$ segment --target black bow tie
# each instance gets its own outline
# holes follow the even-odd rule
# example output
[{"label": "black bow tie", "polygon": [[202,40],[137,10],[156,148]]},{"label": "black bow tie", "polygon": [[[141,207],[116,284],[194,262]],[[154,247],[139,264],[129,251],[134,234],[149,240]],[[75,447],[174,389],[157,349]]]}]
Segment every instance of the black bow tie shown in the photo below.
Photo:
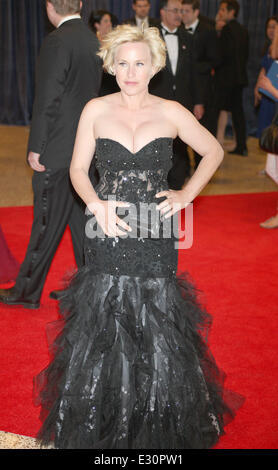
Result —
[{"label": "black bow tie", "polygon": [[178,32],[177,31],[175,32],[170,32],[164,29],[163,30],[166,36],[167,35],[174,35],[178,36]]},{"label": "black bow tie", "polygon": [[189,32],[193,32],[193,28],[191,27],[189,28],[187,28],[186,31]]}]

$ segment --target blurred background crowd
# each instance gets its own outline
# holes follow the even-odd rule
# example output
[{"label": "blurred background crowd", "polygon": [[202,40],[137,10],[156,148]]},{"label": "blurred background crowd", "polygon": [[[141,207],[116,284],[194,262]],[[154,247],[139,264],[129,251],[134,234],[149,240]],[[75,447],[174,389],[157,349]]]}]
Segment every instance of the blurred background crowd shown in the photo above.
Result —
[{"label": "blurred background crowd", "polygon": [[[34,79],[36,59],[42,42],[47,33],[52,29],[45,12],[45,0],[1,0],[0,5],[1,36],[0,47],[0,58],[1,62],[0,75],[1,90],[0,97],[0,124],[25,125],[30,124],[34,94]],[[247,135],[257,136],[258,127],[258,115],[259,107],[254,105],[254,90],[261,67],[261,63],[265,47],[265,40],[269,41],[269,35],[266,31],[267,19],[278,14],[278,2],[274,0],[239,0],[238,22],[248,28],[249,38],[249,53],[247,67],[248,83],[243,92],[243,101],[246,121]],[[128,18],[135,16],[133,0],[83,0],[82,17],[87,24],[92,13],[102,9],[110,12],[113,25],[124,22]],[[220,0],[200,0],[200,14],[214,22],[218,12]],[[149,5],[149,16],[158,20],[160,19],[160,0],[150,0]],[[141,4],[146,2],[136,1]]]}]

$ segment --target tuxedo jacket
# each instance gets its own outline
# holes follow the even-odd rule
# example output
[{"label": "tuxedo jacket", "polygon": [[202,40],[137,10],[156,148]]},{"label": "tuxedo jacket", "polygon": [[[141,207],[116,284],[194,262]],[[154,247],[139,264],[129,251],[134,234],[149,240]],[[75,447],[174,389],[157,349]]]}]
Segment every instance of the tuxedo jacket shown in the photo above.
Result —
[{"label": "tuxedo jacket", "polygon": [[[154,27],[159,25],[159,20],[154,18],[148,17],[149,27]],[[135,17],[132,17],[124,21],[124,24],[136,25],[136,21]]]},{"label": "tuxedo jacket", "polygon": [[248,30],[234,19],[227,23],[222,30],[219,40],[221,49],[222,61],[220,68],[220,72],[222,77],[223,87],[225,83],[227,88],[231,88],[235,86],[241,86],[243,87],[248,85],[247,65],[249,52],[249,41]]},{"label": "tuxedo jacket", "polygon": [[36,71],[36,85],[28,147],[28,152],[32,151],[40,154],[40,163],[49,168],[64,168],[69,167],[71,161],[78,122],[84,105],[91,99],[98,96],[102,74],[101,60],[96,54],[100,45],[95,35],[80,19],[73,19],[65,22],[46,37],[42,45],[38,59]]},{"label": "tuxedo jacket", "polygon": [[211,70],[219,66],[221,62],[220,48],[219,47],[217,34],[212,24],[205,20],[200,19],[198,24],[193,35],[194,58],[198,63],[198,68],[200,73],[206,75],[211,75]]},{"label": "tuxedo jacket", "polygon": [[[149,92],[163,98],[177,101],[191,111],[192,111],[194,104],[202,104],[202,96],[200,79],[198,71],[196,69],[193,58],[193,47],[192,36],[184,30],[178,28],[177,32],[178,40],[178,59],[176,73],[175,75],[173,74],[168,53],[166,59],[166,67],[158,73],[151,79],[149,87]],[[157,28],[159,28],[162,39],[163,37],[161,25]]]},{"label": "tuxedo jacket", "polygon": [[212,91],[212,86],[213,74],[215,70],[221,64],[221,57],[219,44],[217,34],[213,24],[203,17],[199,17],[199,22],[192,36],[193,44],[193,59],[195,63],[196,73],[198,73],[200,82],[202,82],[201,90],[202,96],[202,102],[207,103],[210,99],[210,95]]}]

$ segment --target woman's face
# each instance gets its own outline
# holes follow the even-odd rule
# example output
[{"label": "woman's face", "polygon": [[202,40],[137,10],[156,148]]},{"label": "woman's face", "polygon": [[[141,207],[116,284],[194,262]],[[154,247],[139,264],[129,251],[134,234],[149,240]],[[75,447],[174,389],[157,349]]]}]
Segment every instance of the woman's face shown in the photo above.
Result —
[{"label": "woman's face", "polygon": [[125,92],[128,95],[132,96],[146,90],[150,80],[154,73],[154,68],[152,65],[151,54],[149,46],[145,43],[141,42],[130,42],[122,44],[118,47],[115,54],[114,69],[117,82],[121,90]]},{"label": "woman's face", "polygon": [[274,38],[275,29],[277,22],[273,19],[268,22],[266,30],[266,34],[269,40],[272,42]]},{"label": "woman's face", "polygon": [[101,19],[100,23],[95,23],[95,26],[98,32],[103,36],[110,32],[112,28],[112,24],[110,15],[106,14],[101,18]]}]

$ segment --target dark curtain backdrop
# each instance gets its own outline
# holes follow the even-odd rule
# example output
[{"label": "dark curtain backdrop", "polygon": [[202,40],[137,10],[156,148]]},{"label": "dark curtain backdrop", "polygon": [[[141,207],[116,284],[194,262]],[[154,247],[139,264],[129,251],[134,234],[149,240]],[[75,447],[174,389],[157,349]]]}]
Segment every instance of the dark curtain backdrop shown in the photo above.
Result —
[{"label": "dark curtain backdrop", "polygon": [[[49,23],[45,11],[45,0],[0,0],[0,123],[11,125],[26,125],[30,123],[34,93],[34,79],[36,59],[43,39],[53,28]],[[258,73],[260,69],[261,53],[264,42],[265,23],[268,16],[278,14],[278,0],[239,0],[241,6],[239,20],[243,24],[248,28],[250,36],[250,57],[248,66],[249,74],[249,86],[245,91],[244,99],[247,121],[248,134],[253,136],[256,130],[257,120],[256,112],[253,105],[254,100],[253,91]],[[86,23],[92,10],[103,8],[112,12],[118,19],[119,23],[132,15],[132,0],[83,0],[82,18]],[[218,8],[219,0],[201,0],[201,13],[214,19]],[[159,0],[152,0],[151,16],[159,17]]]},{"label": "dark curtain backdrop", "polygon": [[34,90],[34,74],[36,59],[42,39],[45,33],[45,28],[46,16],[42,6],[42,2],[35,0],[0,0],[0,122],[10,124],[28,124],[30,117],[30,110],[32,105]]}]

